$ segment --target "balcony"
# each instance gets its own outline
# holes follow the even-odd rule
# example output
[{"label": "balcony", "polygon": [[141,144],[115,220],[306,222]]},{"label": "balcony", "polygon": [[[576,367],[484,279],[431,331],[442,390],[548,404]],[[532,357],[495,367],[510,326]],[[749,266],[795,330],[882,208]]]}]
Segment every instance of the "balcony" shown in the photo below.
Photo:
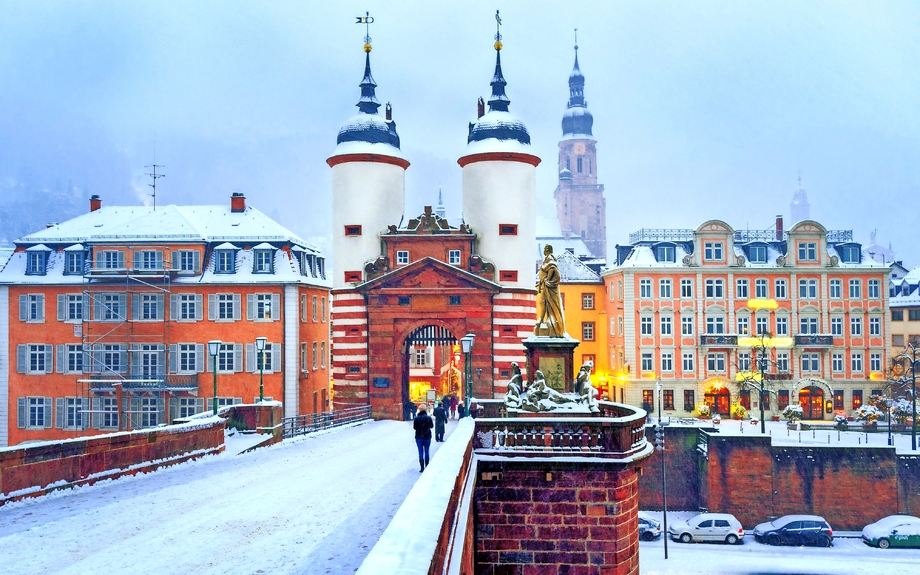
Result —
[{"label": "balcony", "polygon": [[801,347],[829,347],[833,345],[833,336],[825,334],[801,334],[794,336],[795,345]]},{"label": "balcony", "polygon": [[694,230],[688,229],[650,229],[644,228],[629,234],[629,240],[630,244],[635,244],[640,242],[679,241],[693,241]]},{"label": "balcony", "polygon": [[738,343],[738,335],[722,334],[700,334],[700,346],[707,347],[737,347]]},{"label": "balcony", "polygon": [[124,390],[131,391],[198,391],[198,374],[180,375],[158,375],[152,376],[132,373],[129,377],[123,379],[108,377],[91,377],[81,381],[88,383],[91,391],[96,392],[114,391],[115,387],[120,384]]}]

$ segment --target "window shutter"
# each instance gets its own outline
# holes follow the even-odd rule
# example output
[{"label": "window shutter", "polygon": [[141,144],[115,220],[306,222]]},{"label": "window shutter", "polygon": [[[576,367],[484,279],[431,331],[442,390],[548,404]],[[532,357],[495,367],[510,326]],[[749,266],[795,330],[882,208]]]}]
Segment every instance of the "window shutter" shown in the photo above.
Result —
[{"label": "window shutter", "polygon": [[92,414],[91,415],[91,425],[93,428],[100,429],[102,426],[101,398],[92,398],[91,405]]},{"label": "window shutter", "polygon": [[127,318],[126,307],[127,309],[127,295],[125,294],[118,295],[119,307],[120,315],[119,313],[118,318],[123,320]]},{"label": "window shutter", "polygon": [[307,295],[301,295],[301,322],[306,322],[307,312]]},{"label": "window shutter", "polygon": [[101,302],[101,295],[97,294],[97,295],[92,296],[92,313],[91,317],[96,321],[100,321],[103,316],[103,306]]},{"label": "window shutter", "polygon": [[255,294],[247,294],[247,319],[252,321],[255,317]]},{"label": "window shutter", "polygon": [[178,372],[178,344],[169,344],[168,363],[168,367],[169,373],[174,374]]},{"label": "window shutter", "polygon": [[280,294],[272,294],[271,301],[271,317],[274,322],[280,319],[281,315],[280,298]]},{"label": "window shutter", "polygon": [[131,429],[138,429],[140,426],[140,398],[131,398],[129,403],[130,407],[130,423]]},{"label": "window shutter", "polygon": [[58,321],[64,321],[67,319],[66,308],[66,294],[58,294],[57,299],[57,317]]},{"label": "window shutter", "polygon": [[241,319],[241,294],[233,294],[233,312],[234,314],[233,319],[237,321]]},{"label": "window shutter", "polygon": [[169,316],[171,321],[175,321],[179,319],[179,307],[180,309],[179,298],[180,296],[177,294],[170,294],[170,312]]},{"label": "window shutter", "polygon": [[258,372],[258,368],[255,355],[254,344],[246,344],[246,371],[254,373]]},{"label": "window shutter", "polygon": [[201,413],[204,411],[205,407],[204,402],[204,398],[196,398],[195,401],[195,407],[196,413]]},{"label": "window shutter", "polygon": [[157,377],[164,377],[166,372],[167,351],[164,345],[160,344],[158,347],[157,356]]},{"label": "window shutter", "polygon": [[155,258],[156,264],[156,269],[159,270],[165,269],[163,267],[163,252],[161,251],[157,251],[156,254]]},{"label": "window shutter", "polygon": [[28,349],[27,345],[19,344],[17,347],[17,373],[26,373],[27,369],[28,361],[27,362]]},{"label": "window shutter", "polygon": [[139,320],[141,315],[140,313],[141,309],[141,298],[140,294],[131,294],[132,301],[131,306],[131,320]]},{"label": "window shutter", "polygon": [[242,398],[236,397],[233,398],[233,405],[242,404]]},{"label": "window shutter", "polygon": [[234,372],[243,372],[243,344],[234,344]]},{"label": "window shutter", "polygon": [[54,369],[54,352],[53,345],[49,344],[44,345],[45,363],[45,373],[53,373]]},{"label": "window shutter", "polygon": [[35,318],[41,321],[45,321],[45,299],[44,295],[40,295],[38,298],[39,303],[38,308],[39,317]]},{"label": "window shutter", "polygon": [[126,349],[122,348],[119,353],[119,359],[120,357],[119,366],[119,373],[125,373],[128,367],[127,356],[128,353]]},{"label": "window shutter", "polygon": [[196,250],[192,252],[193,268],[196,273],[200,272],[200,252]]},{"label": "window shutter", "polygon": [[20,295],[19,317],[20,321],[28,321],[29,317],[28,308],[28,295]]},{"label": "window shutter", "polygon": [[17,428],[25,428],[28,422],[27,419],[27,413],[26,404],[27,398],[19,397],[17,400]]},{"label": "window shutter", "polygon": [[53,398],[49,397],[44,397],[44,408],[44,428],[52,428],[52,416]]},{"label": "window shutter", "polygon": [[84,293],[82,296],[82,306],[81,313],[78,319],[82,320],[87,319],[87,320],[91,317],[90,312],[90,298],[88,294]]},{"label": "window shutter", "polygon": [[272,371],[276,373],[281,371],[281,343],[273,343],[272,346]]},{"label": "window shutter", "polygon": [[196,371],[200,373],[205,371],[206,358],[205,345],[203,344],[196,344]]},{"label": "window shutter", "polygon": [[178,417],[178,410],[180,398],[176,397],[170,397],[169,402],[169,418],[168,423],[173,423]]},{"label": "window shutter", "polygon": [[203,311],[202,309],[203,305],[203,301],[202,294],[195,294],[195,320],[200,322],[203,318]]},{"label": "window shutter", "polygon": [[164,320],[164,307],[165,299],[163,294],[156,294],[157,315],[156,319],[160,321]]},{"label": "window shutter", "polygon": [[217,294],[208,294],[208,319],[213,321],[217,319],[218,314],[217,303]]},{"label": "window shutter", "polygon": [[56,398],[56,420],[55,427],[59,428],[63,428],[65,421],[64,417],[65,413],[65,398]]},{"label": "window shutter", "polygon": [[67,364],[66,362],[67,356],[64,345],[57,345],[57,367],[56,369],[57,373],[66,373],[67,369]]}]

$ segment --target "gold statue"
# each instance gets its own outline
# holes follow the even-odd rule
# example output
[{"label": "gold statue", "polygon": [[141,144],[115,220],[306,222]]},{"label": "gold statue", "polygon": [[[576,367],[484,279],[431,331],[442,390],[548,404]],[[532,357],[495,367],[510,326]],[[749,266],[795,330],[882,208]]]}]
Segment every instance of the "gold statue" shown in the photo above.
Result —
[{"label": "gold statue", "polygon": [[535,336],[565,337],[565,330],[563,312],[559,289],[561,278],[551,244],[544,247],[545,257],[539,268],[539,275],[536,287],[537,292],[536,301],[537,320],[534,332]]}]

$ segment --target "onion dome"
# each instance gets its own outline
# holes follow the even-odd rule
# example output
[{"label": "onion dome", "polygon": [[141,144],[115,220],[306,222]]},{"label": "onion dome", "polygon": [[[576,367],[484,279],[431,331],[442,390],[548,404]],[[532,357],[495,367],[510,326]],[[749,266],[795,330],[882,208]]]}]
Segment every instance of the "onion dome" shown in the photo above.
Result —
[{"label": "onion dome", "polygon": [[[346,121],[339,131],[337,141],[340,147],[345,143],[381,144],[395,148],[395,155],[399,155],[400,140],[396,130],[396,123],[390,119],[390,109],[387,105],[387,119],[381,118],[377,111],[380,105],[375,93],[377,85],[372,77],[369,58],[370,44],[365,44],[366,60],[364,76],[360,84],[361,94],[359,101],[356,105],[359,109],[359,113]],[[385,153],[382,149],[377,153]]]},{"label": "onion dome", "polygon": [[510,101],[505,92],[506,81],[503,76],[500,58],[501,42],[497,40],[495,44],[496,54],[496,62],[495,71],[491,82],[492,94],[488,101],[489,111],[473,122],[469,126],[468,144],[490,140],[495,140],[520,144],[530,146],[530,135],[525,125],[509,112]]},{"label": "onion dome", "polygon": [[559,179],[562,180],[570,180],[572,179],[572,175],[571,171],[567,168],[563,168],[559,173]]},{"label": "onion dome", "polygon": [[573,70],[569,77],[570,96],[566,111],[563,116],[562,122],[563,136],[578,137],[592,137],[593,115],[588,111],[586,101],[584,97],[584,87],[585,79],[580,69],[577,54],[577,44],[575,50],[575,61]]}]

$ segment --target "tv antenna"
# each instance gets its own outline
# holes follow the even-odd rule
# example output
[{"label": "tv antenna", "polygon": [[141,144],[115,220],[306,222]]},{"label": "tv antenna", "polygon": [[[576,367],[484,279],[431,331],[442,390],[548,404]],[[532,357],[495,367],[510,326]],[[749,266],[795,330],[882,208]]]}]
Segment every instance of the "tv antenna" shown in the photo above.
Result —
[{"label": "tv antenna", "polygon": [[158,179],[165,177],[165,174],[157,173],[157,168],[165,168],[165,165],[159,165],[155,164],[147,165],[146,164],[145,168],[152,169],[152,172],[145,173],[152,178],[152,183],[147,185],[152,187],[153,191],[151,195],[153,199],[153,208],[155,212],[156,206],[156,184]]}]

